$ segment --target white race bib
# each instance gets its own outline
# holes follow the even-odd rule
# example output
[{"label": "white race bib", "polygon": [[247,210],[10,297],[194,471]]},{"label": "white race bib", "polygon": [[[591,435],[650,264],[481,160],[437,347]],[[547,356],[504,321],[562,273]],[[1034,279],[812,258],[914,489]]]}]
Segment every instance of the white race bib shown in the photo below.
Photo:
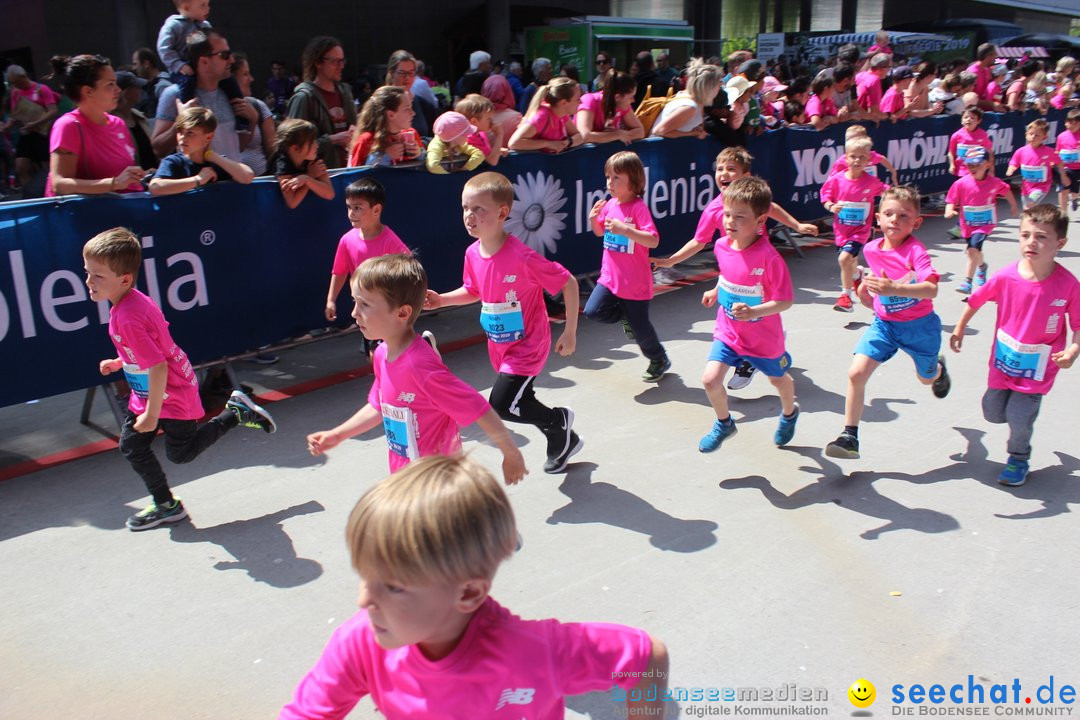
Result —
[{"label": "white race bib", "polygon": [[482,327],[490,340],[497,343],[504,343],[518,341],[525,337],[522,311],[520,302],[486,303],[482,304],[480,319]]},{"label": "white race bib", "polygon": [[1002,329],[997,329],[994,352],[994,367],[1008,376],[1042,381],[1049,361],[1051,350],[1050,345],[1040,344],[1027,344],[1021,343],[1009,335]]},{"label": "white race bib", "polygon": [[[761,305],[763,301],[763,288],[760,283],[754,286],[744,286],[729,282],[722,275],[718,280],[717,288],[718,292],[718,301],[723,308],[726,315],[731,319],[735,319],[731,307],[736,303],[744,303],[750,307]],[[755,318],[749,322],[756,322],[762,318]]]},{"label": "white race bib", "polygon": [[610,231],[605,231],[603,242],[603,248],[608,251],[633,254],[635,250],[635,244],[633,240],[626,236],[614,233]]},{"label": "white race bib", "polygon": [[123,363],[123,372],[126,380],[133,393],[140,398],[147,399],[149,395],[149,375],[148,370],[140,369],[138,365],[129,363]]},{"label": "white race bib", "polygon": [[[916,305],[920,300],[917,298],[905,296],[899,296],[879,295],[879,299],[886,313],[891,314],[899,312],[910,308]],[[899,284],[915,284],[917,281],[914,271],[910,271],[901,278],[894,281]]]},{"label": "white race bib", "polygon": [[420,457],[417,439],[417,429],[415,415],[410,408],[393,406],[385,403],[381,403],[381,408],[386,439],[389,447],[392,452],[411,461]]},{"label": "white race bib", "polygon": [[972,226],[977,226],[992,225],[996,223],[996,214],[994,205],[985,205],[981,206],[963,206],[963,217],[966,224]]},{"label": "white race bib", "polygon": [[1074,148],[1072,149],[1066,149],[1058,151],[1058,153],[1063,162],[1069,164],[1073,164],[1080,163],[1080,148]]},{"label": "white race bib", "polygon": [[865,224],[869,217],[871,207],[871,203],[867,202],[857,202],[841,201],[841,207],[837,213],[837,219],[839,223],[846,226],[855,227],[861,226]]},{"label": "white race bib", "polygon": [[1031,183],[1045,183],[1048,177],[1047,173],[1048,167],[1041,165],[1034,166],[1030,165],[1021,165],[1021,176],[1024,181]]}]

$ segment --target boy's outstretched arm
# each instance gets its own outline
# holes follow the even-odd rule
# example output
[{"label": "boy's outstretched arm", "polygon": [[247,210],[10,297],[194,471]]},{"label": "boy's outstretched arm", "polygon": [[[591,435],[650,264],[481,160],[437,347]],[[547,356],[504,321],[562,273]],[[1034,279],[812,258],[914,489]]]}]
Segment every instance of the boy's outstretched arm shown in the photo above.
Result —
[{"label": "boy's outstretched arm", "polygon": [[335,447],[344,440],[367,431],[379,425],[382,416],[380,412],[368,403],[347,420],[338,426],[330,430],[318,431],[307,435],[307,446],[311,455],[318,456]]},{"label": "boy's outstretched arm", "polygon": [[441,294],[434,291],[429,288],[426,293],[423,309],[432,309],[469,304],[478,301],[479,297],[473,294],[463,286],[455,290]]},{"label": "boy's outstretched arm", "polygon": [[566,318],[563,332],[556,343],[556,350],[560,355],[565,357],[573,354],[576,348],[576,335],[580,305],[579,284],[572,274],[568,279],[562,290]]},{"label": "boy's outstretched arm", "polygon": [[770,208],[768,217],[804,235],[817,236],[819,231],[816,225],[809,223],[801,223],[787,211],[776,203],[772,202]]},{"label": "boy's outstretched arm", "polygon": [[640,700],[634,701],[627,697],[628,716],[664,718],[666,713],[666,703],[662,698],[667,687],[669,671],[669,659],[666,646],[657,638],[650,636],[652,647],[649,662],[645,671],[634,689],[640,691]]},{"label": "boy's outstretched arm", "polygon": [[504,477],[504,482],[508,485],[513,485],[523,479],[528,473],[522,454],[513,442],[509,431],[499,416],[494,410],[489,408],[487,412],[475,421],[476,423],[503,454],[502,468]]},{"label": "boy's outstretched arm", "polygon": [[667,258],[650,258],[651,262],[658,268],[669,268],[695,255],[703,249],[705,245],[692,238],[681,248]]},{"label": "boy's outstretched arm", "polygon": [[967,325],[978,309],[966,304],[960,319],[957,322],[949,339],[949,344],[952,351],[959,353],[962,347],[964,333]]}]

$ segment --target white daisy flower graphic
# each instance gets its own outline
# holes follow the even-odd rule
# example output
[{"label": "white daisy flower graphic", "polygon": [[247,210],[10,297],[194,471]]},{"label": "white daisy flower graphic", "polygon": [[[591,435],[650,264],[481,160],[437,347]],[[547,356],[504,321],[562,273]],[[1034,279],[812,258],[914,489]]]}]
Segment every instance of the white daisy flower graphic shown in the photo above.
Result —
[{"label": "white daisy flower graphic", "polygon": [[557,242],[566,226],[564,220],[568,214],[560,211],[568,200],[558,179],[542,172],[517,176],[517,180],[513,185],[515,193],[515,203],[506,224],[508,231],[516,236],[524,243],[541,253],[555,254],[557,248]]}]

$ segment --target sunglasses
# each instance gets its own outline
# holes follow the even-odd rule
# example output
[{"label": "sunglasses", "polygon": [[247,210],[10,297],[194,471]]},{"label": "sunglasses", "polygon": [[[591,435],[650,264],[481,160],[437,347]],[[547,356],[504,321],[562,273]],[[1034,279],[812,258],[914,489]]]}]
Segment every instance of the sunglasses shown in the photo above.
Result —
[{"label": "sunglasses", "polygon": [[224,60],[230,60],[232,53],[231,49],[227,49],[219,51],[210,53],[209,54],[210,57],[216,56],[220,56]]}]

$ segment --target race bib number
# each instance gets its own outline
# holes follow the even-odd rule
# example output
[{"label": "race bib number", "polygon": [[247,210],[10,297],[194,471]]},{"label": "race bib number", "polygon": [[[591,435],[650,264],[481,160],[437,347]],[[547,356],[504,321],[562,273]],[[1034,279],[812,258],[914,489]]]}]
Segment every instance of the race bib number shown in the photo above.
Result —
[{"label": "race bib number", "polygon": [[[914,306],[919,302],[918,298],[903,296],[879,295],[879,299],[884,311],[888,314],[894,314],[910,308]],[[895,281],[900,284],[914,284],[918,281],[913,271],[909,271],[904,277]]]},{"label": "race bib number", "polygon": [[1075,148],[1071,149],[1061,150],[1058,153],[1063,162],[1069,164],[1073,164],[1080,163],[1080,148]]},{"label": "race bib number", "polygon": [[994,367],[1006,375],[1013,377],[1042,381],[1048,364],[1051,352],[1050,346],[1043,344],[1027,344],[1021,343],[1007,334],[1003,329],[997,329],[994,353]]},{"label": "race bib number", "polygon": [[383,418],[383,423],[386,439],[390,450],[397,455],[411,461],[419,458],[419,449],[417,441],[417,431],[415,417],[412,409],[397,407],[382,402],[381,407]]},{"label": "race bib number", "polygon": [[500,343],[514,342],[525,338],[522,309],[519,302],[504,302],[502,303],[483,303],[480,317],[482,326],[489,339],[493,342]]},{"label": "race bib number", "polygon": [[123,371],[125,378],[133,393],[140,398],[147,399],[149,395],[149,375],[148,370],[140,369],[136,364],[123,363]]},{"label": "race bib number", "polygon": [[603,242],[603,249],[615,252],[633,254],[635,250],[635,244],[633,240],[626,236],[614,233],[610,231],[605,231]]},{"label": "race bib number", "polygon": [[1024,181],[1031,183],[1046,183],[1048,177],[1047,173],[1048,167],[1040,165],[1036,166],[1026,165],[1021,165],[1021,176]]},{"label": "race bib number", "polygon": [[[737,285],[728,281],[721,276],[718,281],[717,289],[718,293],[718,301],[722,306],[727,317],[735,319],[732,308],[735,303],[744,303],[752,307],[761,305],[763,301],[763,289],[761,284],[750,286]],[[755,318],[748,322],[756,322],[762,318]]]},{"label": "race bib number", "polygon": [[867,202],[854,202],[842,201],[841,207],[837,214],[837,220],[843,225],[853,227],[862,226],[867,222],[870,213],[871,203]]},{"label": "race bib number", "polygon": [[963,209],[963,216],[966,224],[973,226],[992,225],[996,223],[996,217],[995,206],[991,205],[985,205],[983,206],[965,206]]}]

